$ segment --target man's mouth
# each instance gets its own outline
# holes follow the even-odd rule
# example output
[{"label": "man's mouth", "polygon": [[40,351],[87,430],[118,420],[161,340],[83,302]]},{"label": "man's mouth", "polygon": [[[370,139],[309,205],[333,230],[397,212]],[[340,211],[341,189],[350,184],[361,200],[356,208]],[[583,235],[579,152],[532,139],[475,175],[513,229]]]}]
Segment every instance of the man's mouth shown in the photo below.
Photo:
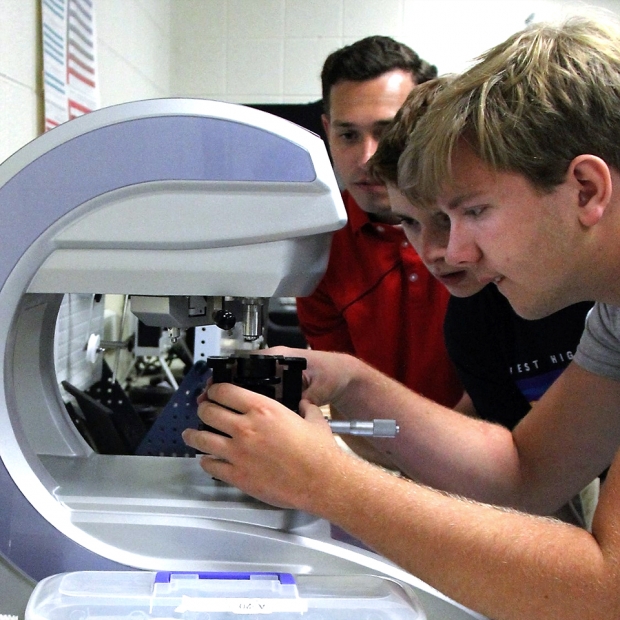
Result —
[{"label": "man's mouth", "polygon": [[364,190],[371,191],[387,191],[385,185],[370,179],[360,180],[355,182],[355,185],[359,187]]},{"label": "man's mouth", "polygon": [[483,276],[477,275],[476,278],[480,283],[486,286],[487,285],[491,283],[498,285],[504,280],[504,276],[497,276],[493,277]]},{"label": "man's mouth", "polygon": [[453,272],[441,274],[436,274],[436,277],[442,282],[449,285],[453,285],[458,283],[466,277],[467,273],[465,270],[461,270]]}]

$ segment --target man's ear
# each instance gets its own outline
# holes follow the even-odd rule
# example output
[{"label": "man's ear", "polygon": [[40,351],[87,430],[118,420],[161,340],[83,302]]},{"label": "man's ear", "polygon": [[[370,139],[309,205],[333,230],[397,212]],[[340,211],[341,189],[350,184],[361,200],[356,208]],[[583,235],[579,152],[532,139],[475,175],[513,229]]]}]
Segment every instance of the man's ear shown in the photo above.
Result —
[{"label": "man's ear", "polygon": [[325,114],[321,114],[321,119],[326,136],[329,136],[329,127],[330,125],[329,116]]},{"label": "man's ear", "polygon": [[613,186],[609,167],[603,159],[593,155],[586,154],[576,157],[570,164],[567,173],[567,181],[572,181],[576,183],[578,195],[579,219],[583,226],[590,227],[598,223],[611,199]]}]

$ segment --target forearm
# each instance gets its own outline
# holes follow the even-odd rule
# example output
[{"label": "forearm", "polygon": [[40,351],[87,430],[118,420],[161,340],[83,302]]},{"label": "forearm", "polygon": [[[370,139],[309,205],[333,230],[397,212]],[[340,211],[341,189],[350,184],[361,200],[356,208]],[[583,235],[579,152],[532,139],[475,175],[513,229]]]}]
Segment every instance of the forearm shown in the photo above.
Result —
[{"label": "forearm", "polygon": [[[568,369],[535,407],[543,415],[527,416],[528,423],[520,425],[513,434],[504,427],[467,416],[426,399],[352,356],[342,354],[274,348],[269,353],[284,355],[305,355],[308,359],[308,368],[304,375],[306,383],[304,398],[317,405],[332,404],[348,419],[394,418],[400,429],[396,439],[373,439],[372,446],[405,475],[426,485],[488,503],[513,507],[540,514],[552,514],[607,466],[617,445],[615,437],[602,431],[595,435],[596,449],[593,453],[600,456],[598,465],[591,457],[585,464],[577,445],[587,434],[588,417],[581,414],[586,405],[577,397],[580,371]],[[568,461],[564,444],[569,434],[569,445],[573,445],[570,473],[555,466],[560,457]],[[566,413],[558,403],[567,397],[576,400],[573,417],[566,424]],[[544,449],[536,438],[552,440],[553,450]],[[609,408],[610,416],[616,410]]]},{"label": "forearm", "polygon": [[505,428],[474,419],[444,407],[412,392],[404,386],[358,361],[350,368],[345,390],[341,391],[334,404],[345,417],[366,419],[379,418],[395,418],[400,430],[396,439],[373,439],[372,445],[406,475],[432,487],[494,504],[513,505],[522,494],[518,455],[510,432]]},{"label": "forearm", "polygon": [[308,497],[306,509],[335,523],[404,568],[459,602],[497,620],[548,620],[552,618],[591,620],[619,617],[617,585],[619,576],[617,564],[614,560],[615,530],[598,531],[599,542],[584,530],[548,519],[502,510],[449,496],[386,474],[370,466],[349,461],[341,463],[325,472],[320,484]]},{"label": "forearm", "polygon": [[473,402],[470,396],[465,391],[462,397],[458,403],[454,406],[454,410],[464,414],[471,417],[479,417]]}]

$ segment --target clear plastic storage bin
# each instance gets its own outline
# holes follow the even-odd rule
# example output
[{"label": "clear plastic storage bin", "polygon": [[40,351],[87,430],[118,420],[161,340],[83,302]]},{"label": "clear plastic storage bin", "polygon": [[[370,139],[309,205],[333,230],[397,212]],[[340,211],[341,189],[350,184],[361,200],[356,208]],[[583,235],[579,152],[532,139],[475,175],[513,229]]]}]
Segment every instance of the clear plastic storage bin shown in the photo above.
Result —
[{"label": "clear plastic storage bin", "polygon": [[274,616],[274,620],[397,620],[427,620],[414,594],[394,581],[377,576],[331,576],[303,575],[294,577],[285,573],[165,573],[138,571],[113,572],[82,572],[66,573],[46,578],[37,584],[30,598],[25,615],[25,620],[226,620]]}]

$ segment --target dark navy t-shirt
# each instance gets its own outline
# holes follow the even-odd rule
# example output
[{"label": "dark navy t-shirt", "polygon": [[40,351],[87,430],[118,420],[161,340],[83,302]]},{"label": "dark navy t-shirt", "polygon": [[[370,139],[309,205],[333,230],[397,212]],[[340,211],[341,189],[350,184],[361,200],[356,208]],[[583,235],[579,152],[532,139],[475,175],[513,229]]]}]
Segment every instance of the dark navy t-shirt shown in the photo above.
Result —
[{"label": "dark navy t-shirt", "polygon": [[584,329],[586,315],[594,303],[584,302],[570,306],[542,319],[528,320],[519,317],[495,285],[490,284],[477,294],[468,298],[450,298],[444,325],[447,349],[467,392],[472,400],[479,417],[499,423],[512,429],[562,372],[572,359]]}]

